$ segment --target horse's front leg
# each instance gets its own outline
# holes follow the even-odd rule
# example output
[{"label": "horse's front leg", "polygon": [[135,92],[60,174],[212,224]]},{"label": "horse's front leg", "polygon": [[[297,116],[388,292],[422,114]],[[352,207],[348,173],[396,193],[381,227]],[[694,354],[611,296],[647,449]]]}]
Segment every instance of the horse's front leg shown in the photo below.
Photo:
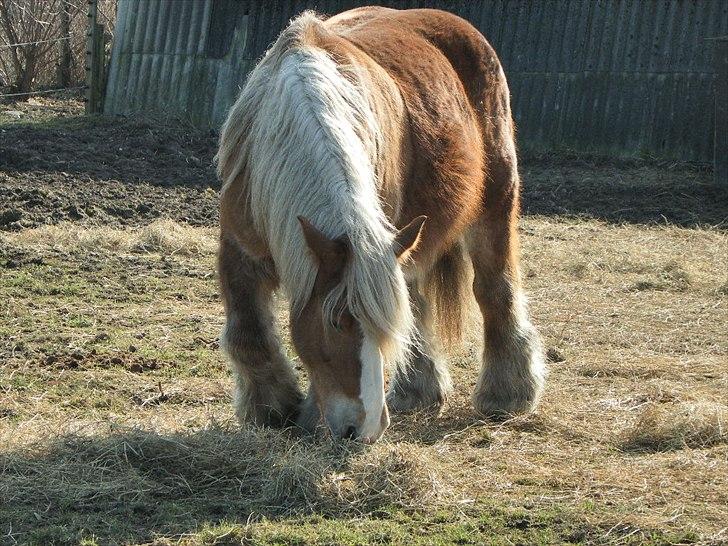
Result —
[{"label": "horse's front leg", "polygon": [[302,397],[294,371],[283,353],[279,339],[275,331],[274,319],[270,309],[272,295],[277,285],[277,278],[272,264],[254,260],[245,254],[239,244],[224,235],[221,239],[218,261],[221,290],[226,310],[227,319],[221,340],[221,344],[229,356],[236,385],[234,401],[236,415],[241,422],[272,426],[284,426],[294,423]]},{"label": "horse's front leg", "polygon": [[440,408],[452,389],[451,378],[434,332],[434,318],[431,305],[420,291],[416,283],[409,286],[413,303],[419,344],[413,349],[412,360],[408,365],[397,370],[390,384],[387,400],[389,410],[393,412],[407,412],[427,408]]},{"label": "horse's front leg", "polygon": [[296,424],[300,428],[308,432],[313,432],[320,423],[321,421],[321,415],[315,393],[313,388],[309,386],[309,391],[304,401],[301,403]]}]

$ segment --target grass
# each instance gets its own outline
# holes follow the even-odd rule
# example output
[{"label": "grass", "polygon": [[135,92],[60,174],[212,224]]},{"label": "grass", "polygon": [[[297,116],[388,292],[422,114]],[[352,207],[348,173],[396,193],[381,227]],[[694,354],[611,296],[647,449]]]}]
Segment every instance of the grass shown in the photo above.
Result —
[{"label": "grass", "polygon": [[36,247],[47,251],[56,248],[73,253],[102,251],[144,254],[149,253],[158,253],[167,256],[179,255],[184,256],[210,255],[216,250],[216,241],[213,230],[204,230],[192,228],[167,219],[160,219],[140,228],[126,231],[102,227],[91,230],[72,223],[45,226],[19,233],[14,240],[22,246]]},{"label": "grass", "polygon": [[[449,355],[456,390],[441,412],[396,416],[382,442],[372,447],[285,431],[240,427],[232,417],[230,376],[216,341],[224,320],[215,275],[216,233],[209,189],[178,196],[166,183],[195,167],[193,179],[208,182],[204,151],[215,147],[198,134],[185,146],[149,155],[145,150],[164,145],[165,128],[110,119],[82,119],[61,103],[38,101],[23,108],[27,115],[10,127],[17,155],[30,149],[22,139],[44,137],[44,152],[20,157],[19,168],[0,169],[4,185],[21,197],[1,209],[19,209],[30,223],[0,234],[0,544],[651,544],[728,544],[728,443],[726,435],[728,262],[728,236],[720,199],[708,191],[705,173],[648,166],[535,162],[524,164],[526,217],[522,220],[523,272],[533,316],[548,349],[551,375],[538,412],[499,423],[479,420],[469,404],[480,361],[479,323],[474,315],[460,344]],[[102,193],[83,194],[90,204],[115,205],[139,177],[135,199],[155,206],[166,195],[176,195],[156,218],[133,207],[135,216],[108,223],[105,216],[53,216],[43,203],[50,192],[67,193],[99,183]],[[88,128],[110,134],[102,155],[86,151],[77,159],[73,137],[56,146],[58,130],[89,139]],[[295,359],[286,330],[285,300],[275,308],[287,354]],[[668,220],[650,222],[653,208]],[[40,193],[25,192],[37,177]],[[26,199],[39,200],[35,210],[24,205]],[[80,198],[69,193],[63,207]]]},{"label": "grass", "polygon": [[[726,514],[728,452],[725,431],[726,348],[722,321],[725,314],[723,232],[666,227],[616,226],[594,221],[529,218],[524,221],[524,265],[534,313],[554,357],[548,391],[538,413],[497,424],[478,420],[471,412],[468,396],[476,377],[478,355],[477,320],[451,359],[457,390],[440,415],[397,416],[383,443],[371,448],[283,431],[239,428],[231,417],[229,378],[215,339],[223,321],[214,276],[215,231],[162,220],[142,228],[117,230],[73,225],[51,226],[0,235],[0,255],[5,267],[0,287],[4,301],[0,419],[0,530],[8,543],[311,544],[421,543],[426,544],[591,543],[664,544],[721,541]],[[664,284],[634,288],[645,279]],[[278,315],[284,324],[284,303],[279,301]]]}]

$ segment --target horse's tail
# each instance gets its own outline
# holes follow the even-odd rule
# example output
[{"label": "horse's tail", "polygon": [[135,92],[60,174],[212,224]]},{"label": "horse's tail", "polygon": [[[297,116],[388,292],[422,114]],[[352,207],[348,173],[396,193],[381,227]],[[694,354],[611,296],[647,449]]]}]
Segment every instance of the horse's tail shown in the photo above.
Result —
[{"label": "horse's tail", "polygon": [[461,339],[464,321],[472,298],[472,291],[470,287],[472,280],[471,268],[462,244],[458,243],[445,254],[435,265],[426,278],[423,286],[425,298],[432,303],[436,324],[436,334],[446,346],[454,344]]}]

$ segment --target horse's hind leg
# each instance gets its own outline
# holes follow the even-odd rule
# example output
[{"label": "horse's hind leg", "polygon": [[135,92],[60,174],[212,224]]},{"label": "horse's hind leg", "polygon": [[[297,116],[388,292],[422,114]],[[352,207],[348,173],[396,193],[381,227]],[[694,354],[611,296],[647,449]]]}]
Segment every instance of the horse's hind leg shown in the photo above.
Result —
[{"label": "horse's hind leg", "polygon": [[530,411],[534,408],[542,391],[545,378],[545,369],[540,338],[528,318],[525,297],[520,286],[517,227],[519,182],[514,151],[511,156],[499,161],[494,158],[490,166],[490,179],[486,188],[485,211],[469,234],[469,247],[474,269],[474,293],[483,315],[484,329],[484,345],[483,364],[473,396],[475,410],[486,416],[508,415]]},{"label": "horse's hind leg", "polygon": [[417,287],[413,285],[410,290],[414,308],[419,341],[419,345],[413,349],[412,361],[405,369],[398,369],[390,384],[387,400],[389,410],[393,412],[405,412],[430,407],[440,407],[453,386],[445,361],[440,354],[439,344],[434,334],[434,318],[430,303],[426,300]]},{"label": "horse's hind leg", "polygon": [[298,387],[295,374],[283,353],[274,328],[274,319],[270,310],[271,297],[277,285],[277,280],[272,264],[253,260],[245,254],[236,242],[223,235],[221,239],[218,262],[221,290],[226,310],[227,320],[222,337],[222,344],[231,359],[231,366],[236,383],[236,389],[234,402],[236,415],[241,422],[273,426],[282,426],[293,422],[302,396]]}]

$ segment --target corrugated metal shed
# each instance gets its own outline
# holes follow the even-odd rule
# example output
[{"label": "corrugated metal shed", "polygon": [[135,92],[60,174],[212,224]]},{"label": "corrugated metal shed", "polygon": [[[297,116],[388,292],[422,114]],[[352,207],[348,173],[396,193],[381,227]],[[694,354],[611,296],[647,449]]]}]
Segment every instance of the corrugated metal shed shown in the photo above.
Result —
[{"label": "corrugated metal shed", "polygon": [[[434,7],[457,13],[475,24],[496,48],[509,80],[521,143],[536,148],[566,148],[637,156],[647,154],[668,158],[706,161],[711,159],[714,121],[714,74],[711,43],[706,38],[728,34],[728,0],[390,0],[377,3],[399,8]],[[106,113],[153,111],[182,115],[198,125],[219,126],[251,67],[290,18],[307,8],[330,14],[371,2],[349,0],[120,0],[105,106]]]}]

